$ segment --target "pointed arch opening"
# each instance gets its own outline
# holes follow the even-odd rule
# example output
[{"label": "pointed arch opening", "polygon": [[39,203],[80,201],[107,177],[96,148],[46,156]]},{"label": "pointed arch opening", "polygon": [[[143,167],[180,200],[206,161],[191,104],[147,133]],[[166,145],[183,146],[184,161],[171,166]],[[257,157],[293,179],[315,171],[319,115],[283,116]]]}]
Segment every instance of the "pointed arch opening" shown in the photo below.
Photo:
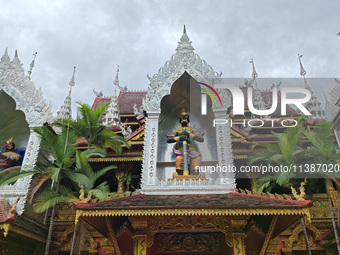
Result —
[{"label": "pointed arch opening", "polygon": [[[213,124],[214,115],[212,111],[212,104],[211,100],[208,100],[207,105],[207,115],[201,115],[201,91],[200,86],[196,80],[185,71],[173,84],[171,87],[170,94],[163,97],[161,101],[160,108],[161,109],[158,121],[158,147],[157,178],[164,181],[172,177],[172,175],[176,169],[176,159],[175,150],[176,144],[171,143],[167,143],[167,138],[174,130],[180,126],[179,117],[183,109],[189,114],[190,121],[189,126],[193,129],[202,134],[204,141],[202,142],[192,142],[196,149],[200,154],[200,166],[217,165],[216,136],[216,131]],[[191,160],[189,160],[189,166],[191,163],[191,173],[194,169]]]},{"label": "pointed arch opening", "polygon": [[0,122],[0,150],[4,150],[4,145],[6,141],[12,137],[16,137],[14,141],[16,150],[20,148],[26,148],[29,138],[30,132],[29,126],[26,120],[25,115],[21,110],[16,110],[16,103],[13,98],[6,93],[2,90],[0,90],[0,117],[1,115]]}]

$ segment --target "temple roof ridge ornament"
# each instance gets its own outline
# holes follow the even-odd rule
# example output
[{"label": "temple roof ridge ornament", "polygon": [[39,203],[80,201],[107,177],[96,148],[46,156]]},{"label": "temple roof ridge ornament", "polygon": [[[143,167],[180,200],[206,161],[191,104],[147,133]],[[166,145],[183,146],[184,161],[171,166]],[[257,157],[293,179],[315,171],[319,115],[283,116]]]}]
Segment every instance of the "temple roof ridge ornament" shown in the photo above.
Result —
[{"label": "temple roof ridge ornament", "polygon": [[[253,103],[254,107],[259,110],[263,110],[267,109],[266,103],[265,103],[257,84],[256,78],[258,77],[258,73],[256,71],[254,62],[253,58],[248,62],[252,64],[252,80],[250,81],[250,85],[253,84],[254,84],[253,89],[254,87]],[[255,118],[257,117],[255,116],[251,116]]]},{"label": "temple roof ridge ornament", "polygon": [[321,107],[321,103],[319,102],[317,98],[314,94],[311,88],[307,82],[306,77],[305,77],[307,73],[302,64],[301,59],[303,55],[297,54],[299,59],[300,70],[300,74],[304,79],[304,87],[311,92],[311,99],[305,104],[306,108],[311,114],[310,118],[315,119],[325,119],[325,116],[324,111]]},{"label": "temple roof ridge ornament", "polygon": [[69,83],[70,87],[68,95],[65,100],[64,103],[61,107],[60,111],[58,111],[57,115],[57,119],[61,119],[72,118],[72,111],[71,102],[72,104],[71,95],[72,88],[75,84],[75,73],[76,67],[74,66],[73,74],[71,79]]},{"label": "temple roof ridge ornament", "polygon": [[176,53],[171,56],[170,60],[166,61],[164,65],[159,69],[157,73],[152,76],[147,75],[150,82],[145,98],[143,100],[143,108],[147,111],[160,111],[160,102],[163,97],[170,94],[171,88],[175,81],[181,77],[186,72],[196,80],[211,84],[217,79],[221,79],[221,74],[217,73],[205,60],[201,59],[199,55],[195,53],[188,36],[186,32],[186,28],[184,26],[183,34],[177,46]]},{"label": "temple roof ridge ornament", "polygon": [[31,79],[31,77],[30,77],[32,73],[33,67],[34,69],[35,60],[37,53],[36,51],[33,55],[34,57],[30,65],[30,68],[28,72],[28,78]]},{"label": "temple roof ridge ornament", "polygon": [[6,46],[5,52],[0,61],[0,90],[2,89],[15,100],[16,104],[16,109],[20,110],[24,112],[26,117],[26,120],[30,126],[38,126],[53,118],[50,105],[45,100],[41,89],[37,89],[33,82],[26,76],[20,60],[16,49],[15,56],[12,61],[8,55],[8,49]]},{"label": "temple roof ridge ornament", "polygon": [[8,53],[8,47],[6,47],[5,51],[2,57],[1,56],[0,65],[0,73],[1,75],[1,71],[7,66],[8,66],[11,61],[9,56]]},{"label": "temple roof ridge ornament", "polygon": [[18,56],[18,53],[16,49],[15,51],[15,56],[12,61],[11,64],[13,67],[17,72],[21,72],[24,73],[24,70],[23,65],[20,60]]},{"label": "temple roof ridge ornament", "polygon": [[303,55],[297,54],[299,59],[300,70],[300,74],[303,78],[304,76],[304,84],[306,89],[311,90],[311,89],[307,82],[305,77],[307,73],[302,64],[301,57],[302,59]]},{"label": "temple roof ridge ornament", "polygon": [[118,76],[119,72],[119,67],[118,65],[115,78],[113,82],[114,86],[114,93],[109,104],[106,109],[106,113],[104,117],[103,118],[102,124],[107,126],[116,125],[114,126],[119,126],[121,125],[120,118],[120,114],[118,106],[117,88],[119,85],[119,80]]},{"label": "temple roof ridge ornament", "polygon": [[194,49],[192,45],[191,46],[192,40],[191,42],[186,32],[186,28],[184,24],[183,34],[178,43],[178,47],[177,45],[176,51],[193,51]]}]

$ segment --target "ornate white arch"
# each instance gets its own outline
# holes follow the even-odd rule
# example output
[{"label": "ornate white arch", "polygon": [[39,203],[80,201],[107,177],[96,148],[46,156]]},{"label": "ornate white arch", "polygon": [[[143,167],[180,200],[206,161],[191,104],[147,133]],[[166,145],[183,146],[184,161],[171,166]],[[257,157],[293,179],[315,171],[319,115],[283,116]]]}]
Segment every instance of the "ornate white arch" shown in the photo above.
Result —
[{"label": "ornate white arch", "polygon": [[[148,76],[150,84],[147,90],[147,94],[143,100],[143,108],[147,113],[148,117],[146,121],[146,131],[145,136],[143,161],[142,170],[142,192],[147,193],[165,193],[169,194],[169,189],[160,187],[163,184],[156,178],[158,135],[158,120],[161,109],[161,101],[163,97],[170,94],[172,85],[178,79],[186,72],[192,77],[198,81],[203,81],[209,84],[220,83],[221,79],[221,75],[214,71],[212,67],[208,65],[206,61],[201,59],[199,55],[195,53],[184,27],[184,32],[179,42],[175,54],[160,68],[158,72],[151,77]],[[233,165],[230,131],[228,125],[218,125],[216,135],[218,153],[217,157],[220,165]],[[224,188],[209,185],[197,187],[193,189],[187,185],[187,192],[197,193],[198,188],[202,193],[206,188],[206,192],[223,193],[233,190],[235,184],[234,175],[221,177],[220,184],[224,184]],[[216,118],[226,118],[228,109],[231,104],[231,100],[225,91],[221,91],[220,96],[222,97],[223,105],[218,107],[212,107]],[[181,190],[186,187],[182,186]]]},{"label": "ornate white arch", "polygon": [[[52,119],[52,114],[49,106],[45,100],[40,89],[38,91],[28,76],[25,75],[24,70],[16,52],[12,62],[9,58],[7,48],[0,61],[0,90],[2,90],[11,97],[15,101],[17,110],[21,110],[25,115],[25,117],[30,129],[30,135],[26,149],[26,152],[21,171],[26,171],[32,169],[35,165],[40,146],[40,139],[34,131],[33,133],[33,128],[41,126],[47,121]],[[0,188],[0,197],[6,197],[10,202],[15,200],[19,197],[21,197],[17,205],[17,213],[22,214],[23,212],[30,183],[32,177],[26,177],[19,180],[13,185],[4,186]]]}]

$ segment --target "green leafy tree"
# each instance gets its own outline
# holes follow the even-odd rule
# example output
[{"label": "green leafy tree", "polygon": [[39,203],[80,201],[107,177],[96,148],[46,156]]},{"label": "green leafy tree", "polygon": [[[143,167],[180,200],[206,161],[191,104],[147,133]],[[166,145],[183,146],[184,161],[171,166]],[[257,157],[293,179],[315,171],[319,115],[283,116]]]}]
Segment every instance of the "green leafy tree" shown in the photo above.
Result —
[{"label": "green leafy tree", "polygon": [[125,176],[120,177],[119,180],[123,181],[127,185],[126,189],[128,192],[130,188],[130,184],[133,190],[137,189],[136,188],[132,183],[133,179],[141,178],[140,177],[140,176],[136,174],[132,174],[132,172],[133,171],[129,170],[127,175]]},{"label": "green leafy tree", "polygon": [[[340,160],[340,155],[336,151],[340,148],[336,145],[336,141],[333,130],[333,122],[321,121],[316,126],[313,130],[307,131],[304,132],[305,136],[307,137],[311,144],[304,153],[304,157],[307,158],[309,166],[316,165],[317,167],[315,170],[317,172],[321,172],[321,174],[325,179],[325,186],[327,193],[328,197],[329,207],[331,214],[332,221],[335,240],[339,254],[340,254],[340,247],[337,228],[336,226],[332,203],[329,192],[329,185],[332,179],[336,185],[338,190],[338,199],[340,199],[339,195],[340,187],[338,179],[340,177],[338,173],[330,172],[326,172],[330,165],[335,164],[339,164]],[[327,166],[327,168],[318,168],[318,164]]]},{"label": "green leafy tree", "polygon": [[[268,163],[272,165],[281,166],[289,166],[298,164],[301,159],[301,153],[303,152],[302,143],[301,139],[303,134],[304,129],[302,119],[300,118],[297,125],[294,127],[287,128],[285,132],[279,134],[272,132],[275,138],[275,143],[262,143],[254,144],[251,148],[261,147],[266,150],[256,153],[249,158],[249,164],[260,163]],[[286,187],[291,185],[291,180],[294,176],[292,172],[283,172],[283,171],[272,177],[268,178],[260,178],[255,180],[255,188],[258,192],[262,192],[264,190],[270,191],[274,188],[276,188],[279,186]]]},{"label": "green leafy tree", "polygon": [[57,121],[56,124],[65,128],[69,127],[71,129],[80,137],[85,139],[89,148],[93,146],[101,148],[110,148],[117,153],[121,153],[122,149],[121,145],[123,144],[128,147],[128,145],[124,137],[118,135],[114,132],[106,128],[106,126],[100,124],[100,121],[108,104],[108,103],[100,105],[94,110],[88,105],[77,102],[80,106],[78,108],[78,116],[76,120],[66,119]]}]

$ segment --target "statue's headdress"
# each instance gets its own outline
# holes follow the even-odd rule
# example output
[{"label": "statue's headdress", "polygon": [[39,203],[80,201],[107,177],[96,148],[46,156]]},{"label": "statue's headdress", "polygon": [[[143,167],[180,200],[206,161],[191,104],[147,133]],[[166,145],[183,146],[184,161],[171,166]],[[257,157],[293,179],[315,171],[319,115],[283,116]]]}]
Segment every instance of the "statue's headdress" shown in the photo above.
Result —
[{"label": "statue's headdress", "polygon": [[12,137],[5,143],[5,147],[10,150],[14,149],[15,146],[14,141],[14,137]]},{"label": "statue's headdress", "polygon": [[188,124],[190,122],[189,115],[185,110],[184,108],[183,108],[181,113],[179,117],[181,118],[179,118],[179,122],[180,124],[183,118],[187,119]]}]

